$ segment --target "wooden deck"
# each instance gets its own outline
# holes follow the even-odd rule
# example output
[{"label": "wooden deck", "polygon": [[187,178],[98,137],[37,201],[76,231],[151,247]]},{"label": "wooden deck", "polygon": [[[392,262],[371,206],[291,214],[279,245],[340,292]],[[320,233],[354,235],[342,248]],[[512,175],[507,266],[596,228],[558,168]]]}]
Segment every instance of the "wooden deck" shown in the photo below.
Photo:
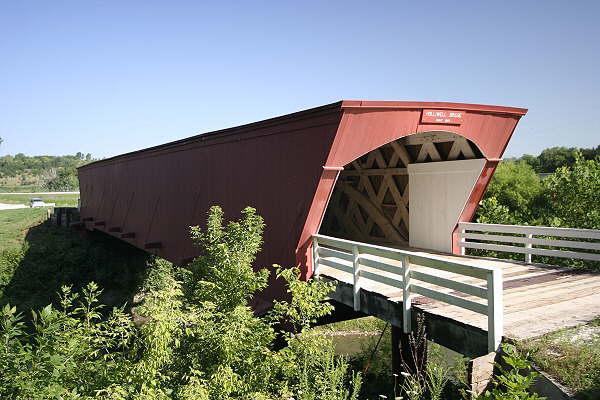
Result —
[{"label": "wooden deck", "polygon": [[[579,325],[600,316],[600,273],[584,272],[565,268],[536,264],[530,264],[487,258],[451,255],[407,249],[423,255],[434,255],[455,261],[481,266],[499,268],[503,270],[504,328],[504,338],[523,339],[539,336],[563,328]],[[443,303],[427,298],[417,296],[413,298],[413,306],[428,316],[437,316],[447,324],[456,323],[462,330],[483,332],[487,330],[487,317],[465,309]],[[367,280],[361,284],[361,298],[367,299],[377,297],[380,305],[382,297],[386,299],[386,303],[395,303],[401,306],[397,308],[392,304],[392,309],[401,309],[402,290],[373,281]],[[325,279],[339,282],[334,299],[347,304],[349,300],[344,292],[344,287],[352,286],[353,278],[351,274],[326,266],[321,266],[318,273]],[[485,282],[469,277],[448,272],[435,271],[440,276],[465,283],[485,286]],[[390,317],[390,305],[387,311],[381,310],[382,315],[376,315],[371,308],[367,313],[397,324],[396,319]],[[476,301],[482,300],[432,285],[427,286]],[[437,336],[444,345],[445,336],[451,335],[447,329],[440,329],[438,323]],[[455,334],[453,341],[475,340],[471,335]],[[425,267],[413,266],[416,271],[433,272]],[[394,265],[400,265],[398,261],[386,259],[385,262]],[[462,351],[466,355],[477,351]],[[450,346],[459,351],[461,346]],[[381,271],[374,271],[381,275],[386,275]]]}]

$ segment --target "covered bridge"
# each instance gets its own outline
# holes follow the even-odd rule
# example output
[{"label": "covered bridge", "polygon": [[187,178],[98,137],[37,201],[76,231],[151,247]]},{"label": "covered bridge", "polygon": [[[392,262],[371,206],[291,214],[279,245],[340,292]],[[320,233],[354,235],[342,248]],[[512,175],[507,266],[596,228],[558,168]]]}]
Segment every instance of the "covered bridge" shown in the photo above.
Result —
[{"label": "covered bridge", "polygon": [[[460,221],[470,221],[516,126],[525,109],[482,105],[434,102],[363,101],[342,101],[263,121],[204,134],[98,161],[79,168],[82,219],[88,229],[100,230],[181,265],[198,254],[189,237],[189,226],[204,224],[209,206],[220,205],[228,218],[237,218],[239,211],[248,205],[256,208],[265,221],[264,247],[257,260],[259,266],[277,264],[300,267],[304,278],[309,279],[313,270],[311,253],[312,236],[317,233],[397,248],[409,247],[457,253],[457,226]],[[257,300],[257,309],[268,307],[270,300],[279,295],[282,288],[271,286]]]}]

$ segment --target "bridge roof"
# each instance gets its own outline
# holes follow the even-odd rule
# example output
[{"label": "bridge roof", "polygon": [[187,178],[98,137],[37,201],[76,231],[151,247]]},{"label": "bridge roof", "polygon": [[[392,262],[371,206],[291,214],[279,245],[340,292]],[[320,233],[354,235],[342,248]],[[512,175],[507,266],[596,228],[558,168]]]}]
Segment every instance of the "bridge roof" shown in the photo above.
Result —
[{"label": "bridge roof", "polygon": [[337,102],[289,114],[225,129],[207,132],[181,139],[103,159],[78,167],[83,169],[100,164],[104,164],[116,160],[121,160],[134,155],[175,148],[194,143],[201,142],[230,135],[241,134],[269,125],[287,123],[294,119],[300,120],[319,112],[334,109],[351,110],[355,109],[368,110],[420,110],[428,108],[443,110],[461,110],[475,112],[512,115],[518,117],[525,115],[528,110],[523,108],[475,104],[447,102],[390,101],[341,100]]}]

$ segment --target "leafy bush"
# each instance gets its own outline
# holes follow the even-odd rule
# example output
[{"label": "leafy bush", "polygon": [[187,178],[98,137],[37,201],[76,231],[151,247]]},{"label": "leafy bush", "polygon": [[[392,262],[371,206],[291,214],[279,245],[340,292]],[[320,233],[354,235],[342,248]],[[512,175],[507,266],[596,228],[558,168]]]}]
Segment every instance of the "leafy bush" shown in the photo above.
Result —
[{"label": "leafy bush", "polygon": [[516,220],[532,219],[535,215],[535,207],[532,207],[542,191],[542,182],[533,169],[529,165],[524,162],[502,162],[496,170],[492,182],[487,190],[486,198],[495,198],[499,204],[510,210],[511,217]]},{"label": "leafy bush", "polygon": [[494,376],[493,382],[494,388],[483,394],[480,398],[482,400],[540,400],[545,399],[534,393],[528,391],[538,374],[532,370],[533,364],[529,359],[529,354],[521,354],[514,346],[503,344],[502,347],[504,354],[502,357],[504,363],[495,363],[496,368],[500,370],[501,374]]},{"label": "leafy bush", "polygon": [[[107,318],[103,318],[98,300],[101,291],[92,283],[83,290],[81,298],[67,287],[62,288],[59,307],[47,306],[34,314],[28,325],[12,306],[4,305],[0,318],[0,364],[3,368],[0,384],[0,397],[20,399],[64,399],[87,398],[118,399],[332,399],[356,399],[361,385],[361,375],[351,373],[346,360],[334,354],[332,343],[315,335],[294,334],[276,330],[281,326],[290,326],[303,331],[317,318],[330,312],[330,306],[322,301],[333,287],[318,280],[307,282],[299,281],[298,270],[276,269],[277,277],[288,284],[290,302],[278,302],[268,318],[256,318],[247,301],[266,285],[268,274],[265,270],[253,271],[252,264],[262,242],[263,220],[250,208],[243,210],[243,219],[223,225],[223,212],[215,206],[210,212],[206,231],[192,227],[192,236],[204,252],[186,268],[178,268],[162,259],[153,260],[141,294],[143,301],[133,311],[134,316],[125,313],[122,308],[114,308]],[[277,336],[282,336],[288,345],[283,350],[275,351]]]}]

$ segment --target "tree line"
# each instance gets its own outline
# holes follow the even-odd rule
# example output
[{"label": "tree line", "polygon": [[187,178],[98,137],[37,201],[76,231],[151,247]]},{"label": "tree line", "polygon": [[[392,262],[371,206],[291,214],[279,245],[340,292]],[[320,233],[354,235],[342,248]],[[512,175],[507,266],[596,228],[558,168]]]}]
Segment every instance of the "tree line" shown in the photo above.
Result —
[{"label": "tree line", "polygon": [[593,160],[600,156],[600,145],[594,148],[558,147],[554,147],[543,150],[539,156],[535,156],[526,154],[518,158],[507,158],[506,161],[518,162],[522,161],[529,165],[537,173],[552,173],[562,167],[572,167],[575,163],[578,156],[586,160]]},{"label": "tree line", "polygon": [[7,155],[0,157],[0,178],[17,178],[21,184],[34,184],[45,190],[54,191],[61,191],[78,190],[77,168],[90,162],[94,161],[90,153],[84,154],[79,152],[74,155],[54,156],[49,155],[31,156],[27,156],[23,153],[19,153],[15,155]]}]

